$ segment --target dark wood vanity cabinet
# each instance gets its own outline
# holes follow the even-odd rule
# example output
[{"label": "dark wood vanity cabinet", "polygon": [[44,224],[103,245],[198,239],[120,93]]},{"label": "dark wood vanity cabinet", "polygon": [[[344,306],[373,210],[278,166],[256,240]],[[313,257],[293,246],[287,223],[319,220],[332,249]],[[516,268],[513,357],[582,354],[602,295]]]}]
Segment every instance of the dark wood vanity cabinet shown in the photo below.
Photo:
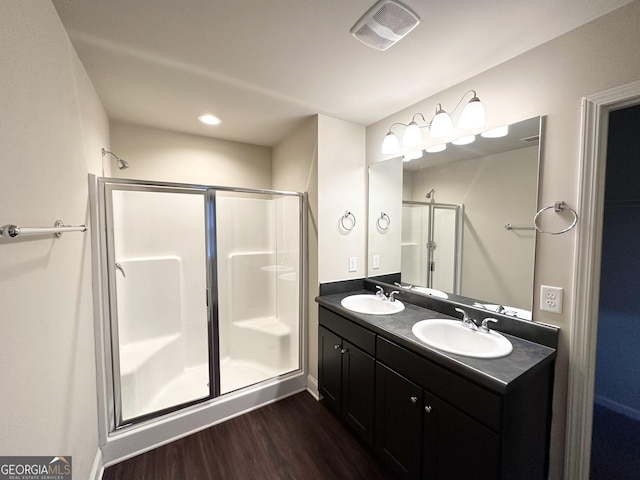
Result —
[{"label": "dark wood vanity cabinet", "polygon": [[[367,444],[373,445],[374,433],[374,398],[375,362],[374,357],[359,347],[330,330],[320,325],[319,330],[319,389],[325,400],[326,404],[342,417]],[[373,348],[375,337],[372,333],[362,329],[361,333],[365,341],[365,345],[369,344]]]},{"label": "dark wood vanity cabinet", "polygon": [[376,410],[375,451],[401,478],[411,479],[420,478],[422,452],[423,406],[423,393],[422,388],[378,362],[376,366]]},{"label": "dark wood vanity cabinet", "polygon": [[400,477],[407,479],[442,480],[458,479],[494,480],[499,478],[499,439],[497,434],[391,369],[378,362],[376,368],[376,425],[375,450]]},{"label": "dark wood vanity cabinet", "polygon": [[373,448],[377,455],[403,479],[442,480],[544,480],[547,474],[553,368],[553,361],[538,366],[512,387],[502,392],[493,391],[438,364],[400,345],[380,334],[376,334],[320,306],[319,355],[319,389],[327,404],[342,416]]}]

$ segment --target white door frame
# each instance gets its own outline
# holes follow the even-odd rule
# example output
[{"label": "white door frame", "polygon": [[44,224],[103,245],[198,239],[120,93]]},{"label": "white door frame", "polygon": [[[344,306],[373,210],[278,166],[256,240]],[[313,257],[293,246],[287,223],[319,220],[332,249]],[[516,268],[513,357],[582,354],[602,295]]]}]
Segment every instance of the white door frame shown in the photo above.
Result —
[{"label": "white door frame", "polygon": [[608,124],[609,112],[640,103],[640,80],[584,98],[582,104],[582,130],[581,134],[579,202],[581,215],[577,228],[574,268],[575,295],[573,299],[570,343],[564,479],[589,479],[594,391],[601,256],[602,229],[603,221]]}]

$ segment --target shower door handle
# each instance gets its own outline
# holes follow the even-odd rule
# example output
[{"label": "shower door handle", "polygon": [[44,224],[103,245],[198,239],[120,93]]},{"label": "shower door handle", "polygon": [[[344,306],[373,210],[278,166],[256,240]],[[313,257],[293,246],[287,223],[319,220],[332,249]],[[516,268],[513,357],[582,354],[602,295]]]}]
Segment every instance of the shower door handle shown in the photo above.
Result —
[{"label": "shower door handle", "polygon": [[121,272],[124,278],[126,278],[126,275],[122,266],[120,263],[115,263],[115,267]]}]

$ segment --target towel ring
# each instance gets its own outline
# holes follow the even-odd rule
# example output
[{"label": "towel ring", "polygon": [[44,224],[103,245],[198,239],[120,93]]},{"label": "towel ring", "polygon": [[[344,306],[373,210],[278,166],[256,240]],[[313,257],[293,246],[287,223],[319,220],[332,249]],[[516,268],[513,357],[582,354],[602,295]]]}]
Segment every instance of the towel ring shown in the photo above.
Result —
[{"label": "towel ring", "polygon": [[389,216],[385,213],[381,212],[380,216],[377,220],[376,222],[377,226],[380,231],[385,231],[389,228],[390,224],[390,220]]},{"label": "towel ring", "polygon": [[[346,231],[350,231],[355,227],[356,223],[356,219],[354,215],[349,211],[345,211],[344,215],[341,217],[340,222],[340,226]],[[349,222],[347,223],[349,224],[345,224],[345,221]]]},{"label": "towel ring", "polygon": [[[534,226],[537,231],[541,233],[555,235],[566,233],[575,227],[577,223],[578,219],[578,215],[576,211],[570,207],[566,205],[563,201],[556,201],[553,205],[549,205],[542,208],[538,211],[534,217]],[[555,232],[551,232],[542,230],[539,226],[537,221],[539,216],[545,211],[552,208],[553,208],[556,213],[562,212],[566,209],[572,213],[574,217],[573,221],[570,226],[562,230]]]}]

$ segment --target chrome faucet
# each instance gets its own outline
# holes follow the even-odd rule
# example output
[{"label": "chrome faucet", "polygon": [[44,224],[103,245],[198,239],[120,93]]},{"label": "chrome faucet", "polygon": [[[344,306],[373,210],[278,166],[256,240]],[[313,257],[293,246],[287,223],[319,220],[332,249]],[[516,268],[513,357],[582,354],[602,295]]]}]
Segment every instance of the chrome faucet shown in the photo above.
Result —
[{"label": "chrome faucet", "polygon": [[390,294],[386,295],[383,288],[380,286],[376,286],[377,292],[376,291],[376,296],[384,300],[388,300],[392,302],[396,301],[395,300],[395,295],[400,293],[398,292],[400,291],[392,291]]},{"label": "chrome faucet", "polygon": [[488,324],[489,322],[494,323],[498,323],[498,320],[494,318],[485,318],[482,322],[481,326],[480,326],[479,330],[484,333],[489,333],[490,331]]},{"label": "chrome faucet", "polygon": [[455,310],[463,315],[462,322],[463,325],[473,330],[477,330],[478,328],[475,322],[464,310],[459,308],[455,308]]}]

